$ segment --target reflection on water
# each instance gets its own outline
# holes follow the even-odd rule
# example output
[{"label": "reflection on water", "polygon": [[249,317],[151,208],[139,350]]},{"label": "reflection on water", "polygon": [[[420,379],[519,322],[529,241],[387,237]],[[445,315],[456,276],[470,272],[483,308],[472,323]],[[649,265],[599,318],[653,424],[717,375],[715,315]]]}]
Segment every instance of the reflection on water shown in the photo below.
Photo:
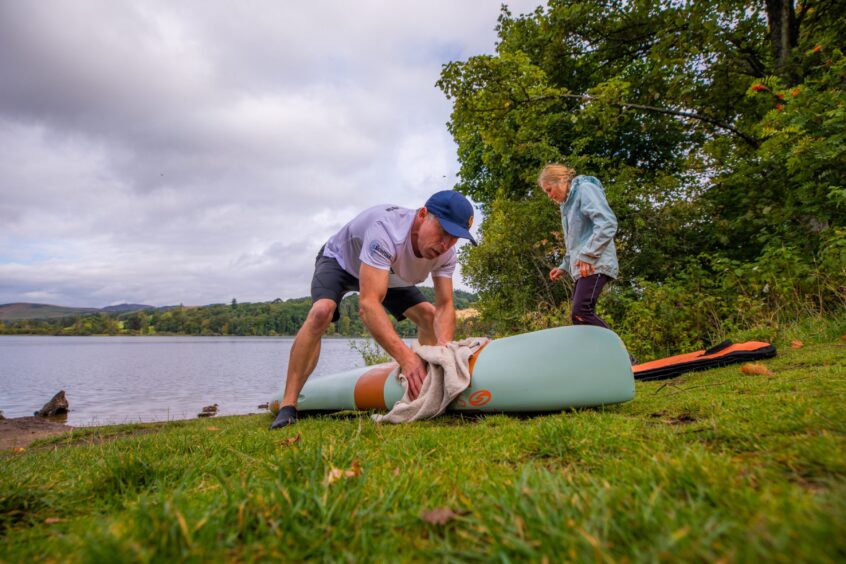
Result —
[{"label": "reflection on water", "polygon": [[[0,408],[6,417],[30,416],[61,390],[65,390],[70,407],[67,423],[74,426],[195,418],[204,405],[219,404],[218,415],[257,413],[259,405],[266,402],[283,387],[292,337],[81,337],[2,336],[0,340]],[[361,355],[351,350],[348,339],[324,339],[319,363],[312,378],[364,365]]]}]

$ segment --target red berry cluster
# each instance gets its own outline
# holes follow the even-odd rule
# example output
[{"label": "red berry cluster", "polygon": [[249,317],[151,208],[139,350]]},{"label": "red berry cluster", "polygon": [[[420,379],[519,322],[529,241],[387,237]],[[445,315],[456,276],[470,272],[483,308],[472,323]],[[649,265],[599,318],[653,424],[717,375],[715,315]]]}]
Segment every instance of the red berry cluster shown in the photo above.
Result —
[{"label": "red berry cluster", "polygon": [[[776,101],[777,101],[775,106],[778,111],[783,111],[784,105],[778,102],[783,102],[785,99],[784,95],[780,93],[772,93],[772,95]],[[770,89],[766,85],[758,83],[753,85],[751,89],[756,92],[770,92]],[[797,86],[792,93],[793,97],[797,96],[799,89]]]}]

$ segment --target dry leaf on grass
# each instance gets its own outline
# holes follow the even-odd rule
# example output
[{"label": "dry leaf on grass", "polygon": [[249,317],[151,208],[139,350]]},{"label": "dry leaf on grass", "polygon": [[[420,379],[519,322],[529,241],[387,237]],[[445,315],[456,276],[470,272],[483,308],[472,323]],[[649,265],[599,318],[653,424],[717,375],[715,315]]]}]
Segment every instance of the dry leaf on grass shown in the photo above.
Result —
[{"label": "dry leaf on grass", "polygon": [[841,338],[842,341],[846,341],[846,335],[842,335]]},{"label": "dry leaf on grass", "polygon": [[279,444],[283,446],[291,446],[299,442],[302,436],[298,433],[297,435],[284,439],[277,444]]},{"label": "dry leaf on grass", "polygon": [[760,363],[746,363],[741,368],[741,372],[748,375],[772,375],[772,372],[764,365]]},{"label": "dry leaf on grass", "polygon": [[351,478],[360,476],[361,472],[361,468],[359,463],[357,460],[353,460],[350,468],[345,470],[337,467],[332,467],[324,480],[324,485],[330,485],[342,478]]},{"label": "dry leaf on grass", "polygon": [[801,340],[794,340],[790,342],[790,347],[796,349],[801,348],[805,345],[804,344]]},{"label": "dry leaf on grass", "polygon": [[445,507],[441,507],[428,511],[424,511],[421,515],[422,520],[433,525],[444,525],[455,518],[468,513],[467,511],[463,511],[461,510],[457,512]]},{"label": "dry leaf on grass", "polygon": [[59,523],[64,521],[65,520],[60,518],[54,517],[49,517],[44,520],[44,524],[54,524]]},{"label": "dry leaf on grass", "polygon": [[395,467],[393,470],[393,475],[395,476],[399,476],[400,474],[400,469],[399,467]]},{"label": "dry leaf on grass", "polygon": [[577,530],[595,549],[599,549],[601,545],[599,539],[595,536],[591,534],[584,529],[578,526]]},{"label": "dry leaf on grass", "polygon": [[206,430],[211,431],[219,431],[220,429],[219,427],[213,426],[210,426],[206,427]]}]

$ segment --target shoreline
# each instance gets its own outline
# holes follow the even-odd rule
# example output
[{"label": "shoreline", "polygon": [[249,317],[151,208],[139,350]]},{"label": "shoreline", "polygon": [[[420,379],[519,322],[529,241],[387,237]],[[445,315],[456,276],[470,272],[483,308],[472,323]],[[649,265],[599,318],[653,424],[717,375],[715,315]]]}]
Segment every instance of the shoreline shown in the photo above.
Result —
[{"label": "shoreline", "polygon": [[177,422],[186,422],[200,420],[211,421],[218,418],[243,417],[262,415],[261,411],[256,413],[225,415],[205,418],[198,417],[160,421],[126,423],[115,423],[86,426],[72,426],[60,421],[59,417],[49,418],[34,416],[13,417],[0,419],[0,454],[11,451],[21,451],[27,449],[34,441],[80,430],[107,429],[129,425],[161,426]]},{"label": "shoreline", "polygon": [[56,421],[52,421],[47,418],[35,416],[8,418],[0,419],[0,452],[11,450],[25,449],[36,440],[62,434],[73,430],[76,428]]}]

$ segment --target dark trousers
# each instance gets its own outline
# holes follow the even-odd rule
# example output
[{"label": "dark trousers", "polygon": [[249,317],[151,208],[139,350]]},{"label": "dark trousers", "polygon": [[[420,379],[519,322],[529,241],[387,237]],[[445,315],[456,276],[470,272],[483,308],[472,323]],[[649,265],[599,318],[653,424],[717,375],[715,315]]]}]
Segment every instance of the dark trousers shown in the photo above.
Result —
[{"label": "dark trousers", "polygon": [[591,325],[601,327],[608,329],[609,327],[601,318],[596,315],[595,308],[598,298],[603,288],[611,278],[604,274],[594,274],[587,277],[583,277],[576,280],[573,296],[571,312],[571,320],[574,325]]}]

